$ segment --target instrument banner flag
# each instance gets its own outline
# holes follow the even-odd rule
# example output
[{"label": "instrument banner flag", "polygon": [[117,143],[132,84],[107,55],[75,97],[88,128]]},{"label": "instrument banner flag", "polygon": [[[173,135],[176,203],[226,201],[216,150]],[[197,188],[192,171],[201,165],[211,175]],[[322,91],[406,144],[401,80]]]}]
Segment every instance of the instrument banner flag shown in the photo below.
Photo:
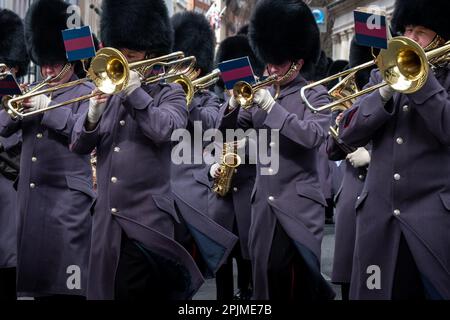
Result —
[{"label": "instrument banner flag", "polygon": [[0,79],[0,98],[4,96],[13,96],[22,94],[22,92],[16,80],[13,75],[10,74],[8,75],[2,79]]},{"label": "instrument banner flag", "polygon": [[354,11],[355,28],[355,32],[356,42],[361,45],[371,47],[383,49],[387,49],[388,43],[388,29],[386,23],[386,16],[378,12],[369,12],[368,10],[364,10],[364,8],[359,8]]},{"label": "instrument banner flag", "polygon": [[255,76],[248,57],[247,56],[239,58],[222,62],[218,66],[221,72],[221,76],[227,90],[231,90],[236,83],[240,81],[244,81],[254,85],[255,81]]},{"label": "instrument banner flag", "polygon": [[95,56],[96,52],[92,34],[90,26],[84,26],[84,27],[72,29],[63,30],[62,32],[67,58],[69,62],[92,58]]}]

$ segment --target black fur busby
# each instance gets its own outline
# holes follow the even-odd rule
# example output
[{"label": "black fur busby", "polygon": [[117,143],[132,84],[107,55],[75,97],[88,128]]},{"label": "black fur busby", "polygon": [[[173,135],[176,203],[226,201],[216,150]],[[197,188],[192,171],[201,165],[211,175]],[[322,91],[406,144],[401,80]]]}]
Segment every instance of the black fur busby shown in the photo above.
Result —
[{"label": "black fur busby", "polygon": [[116,48],[126,48],[131,50],[144,51],[157,55],[162,55],[170,53],[173,45],[173,30],[170,21],[167,8],[163,0],[105,0],[102,2],[101,27],[101,40],[104,45]]},{"label": "black fur busby", "polygon": [[[221,62],[243,57],[248,56],[254,73],[257,77],[262,77],[264,72],[264,64],[257,58],[252,49],[250,45],[247,37],[243,35],[238,35],[229,37],[222,41],[218,49],[215,60],[217,65]],[[217,85],[223,89],[224,84],[221,78],[217,84]]]},{"label": "black fur busby", "polygon": [[240,28],[237,33],[237,35],[243,35],[248,36],[249,26],[250,25],[246,24]]},{"label": "black fur busby", "polygon": [[195,56],[197,61],[197,68],[201,69],[200,77],[209,73],[212,69],[214,60],[215,40],[215,35],[206,18],[202,14],[190,11],[187,11],[175,14],[172,18],[172,24],[174,31],[174,42],[173,51],[183,51],[186,56]]},{"label": "black fur busby", "polygon": [[229,37],[222,41],[218,49],[216,57],[216,64],[221,62],[230,60],[246,56],[248,56],[254,72],[257,76],[261,77],[264,72],[264,64],[257,58],[252,49],[250,45],[247,37],[243,35],[237,35]]},{"label": "black fur busby", "polygon": [[282,64],[289,61],[295,61],[303,58],[306,64],[315,64],[320,53],[320,32],[310,9],[302,0],[260,0],[257,4],[254,10],[250,21],[249,32],[249,37],[251,45],[255,53],[265,64],[269,63],[274,64]]},{"label": "black fur busby", "polygon": [[68,28],[67,23],[70,16],[67,12],[68,4],[61,0],[38,0],[33,2],[26,15],[25,22],[25,36],[28,53],[32,61],[38,65],[63,63],[67,62],[66,53],[62,35],[62,31]]},{"label": "black fur busby", "polygon": [[407,25],[419,25],[432,30],[446,40],[450,40],[450,25],[448,21],[448,15],[450,11],[450,0],[396,0],[392,21],[394,32],[398,33],[403,33]]},{"label": "black fur busby", "polygon": [[29,58],[26,49],[24,35],[24,28],[23,23],[19,16],[10,10],[4,9],[0,9],[0,63],[4,63],[9,67],[17,67],[18,69],[16,76],[20,77],[26,74],[29,62]]},{"label": "black fur busby", "polygon": [[[364,46],[360,45],[356,42],[355,36],[352,40],[350,47],[349,66],[351,68],[360,65],[369,61],[374,60],[374,55],[375,57],[379,54],[379,49],[374,48],[372,56],[371,47]],[[376,68],[375,66],[361,70],[356,73],[356,83],[359,89],[362,89],[364,85],[368,83],[370,77],[370,73],[372,69]]]}]

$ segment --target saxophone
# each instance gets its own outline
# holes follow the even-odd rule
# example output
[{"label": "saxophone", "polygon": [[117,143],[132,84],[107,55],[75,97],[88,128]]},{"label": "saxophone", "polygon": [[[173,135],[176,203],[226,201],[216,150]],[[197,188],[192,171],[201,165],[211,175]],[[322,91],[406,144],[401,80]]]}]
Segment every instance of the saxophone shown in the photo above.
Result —
[{"label": "saxophone", "polygon": [[216,179],[215,177],[212,191],[222,197],[224,197],[228,193],[231,186],[231,181],[237,167],[241,164],[241,159],[237,152],[237,144],[234,142],[230,143],[224,143],[219,171],[219,175]]}]

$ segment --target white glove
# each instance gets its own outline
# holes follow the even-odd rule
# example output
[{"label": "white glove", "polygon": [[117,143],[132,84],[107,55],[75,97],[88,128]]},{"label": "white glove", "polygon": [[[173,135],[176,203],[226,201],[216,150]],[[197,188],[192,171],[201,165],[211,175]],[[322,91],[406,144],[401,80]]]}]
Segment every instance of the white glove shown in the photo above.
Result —
[{"label": "white glove", "polygon": [[395,92],[395,91],[391,86],[387,85],[386,86],[379,88],[379,92],[381,96],[384,103],[387,103],[393,96]]},{"label": "white glove", "polygon": [[239,104],[236,100],[232,94],[228,102],[229,108],[230,110],[234,110],[235,108],[239,106]]},{"label": "white glove", "polygon": [[138,88],[141,87],[141,82],[139,74],[136,71],[132,70],[130,72],[130,76],[129,81],[127,87],[122,91],[128,96],[134,91]]},{"label": "white glove", "polygon": [[36,96],[29,99],[29,101],[23,104],[27,107],[26,112],[30,112],[46,108],[50,104],[51,100],[50,98],[43,94]]},{"label": "white glove", "polygon": [[219,176],[219,172],[220,166],[218,163],[214,163],[210,168],[210,169],[209,173],[212,178],[217,178]]},{"label": "white glove", "polygon": [[275,103],[275,101],[270,93],[267,89],[260,89],[255,92],[254,99],[253,98],[254,103],[258,105],[260,108],[268,113],[270,113],[271,109],[272,109]]},{"label": "white glove", "polygon": [[365,148],[361,147],[360,146],[357,150],[352,153],[348,154],[346,158],[350,163],[352,166],[356,168],[363,167],[369,164],[371,159],[370,154]]},{"label": "white glove", "polygon": [[107,102],[98,102],[97,98],[95,97],[89,99],[89,108],[87,116],[87,119],[89,123],[94,125],[97,124],[101,116],[105,109]]}]

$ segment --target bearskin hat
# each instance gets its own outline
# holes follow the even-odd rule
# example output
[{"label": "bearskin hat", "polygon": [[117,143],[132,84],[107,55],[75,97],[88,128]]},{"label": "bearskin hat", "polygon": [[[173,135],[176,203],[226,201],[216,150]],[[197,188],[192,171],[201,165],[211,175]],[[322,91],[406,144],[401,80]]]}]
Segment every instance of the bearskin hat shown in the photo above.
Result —
[{"label": "bearskin hat", "polygon": [[206,18],[202,14],[190,11],[185,11],[187,12],[178,13],[173,16],[171,21],[174,31],[174,51],[183,51],[186,56],[196,56],[197,67],[201,69],[201,76],[208,74],[212,69],[214,59],[215,39],[215,35]]},{"label": "bearskin hat", "polygon": [[36,0],[32,5],[27,12],[25,19],[25,35],[27,50],[30,57],[33,62],[38,65],[63,63],[67,61],[65,49],[62,34],[62,30],[68,29],[67,23],[70,16],[67,12],[68,4],[61,0]]},{"label": "bearskin hat", "polygon": [[306,64],[315,64],[320,53],[320,32],[310,9],[302,0],[260,0],[257,4],[250,19],[249,32],[250,43],[254,51],[263,63],[280,64],[290,61],[296,61],[303,58]]},{"label": "bearskin hat", "polygon": [[163,0],[104,0],[102,3],[102,10],[100,26],[101,28],[101,41],[105,46],[117,48],[126,48],[131,50],[144,51],[158,55],[163,55],[171,52],[173,43],[173,30],[170,21],[167,8]]},{"label": "bearskin hat", "polygon": [[0,9],[0,30],[2,30],[0,34],[0,63],[3,63],[10,67],[18,67],[17,77],[20,77],[26,74],[29,62],[29,58],[26,49],[24,35],[24,28],[23,23],[19,16],[10,10],[4,9]]},{"label": "bearskin hat", "polygon": [[246,24],[240,28],[237,33],[237,35],[243,35],[248,36],[249,26],[250,25]]},{"label": "bearskin hat", "polygon": [[431,29],[447,41],[450,40],[450,23],[447,21],[450,10],[450,1],[446,0],[396,0],[392,21],[394,32],[399,33],[403,33],[407,25],[419,25]]},{"label": "bearskin hat", "polygon": [[247,37],[243,35],[237,35],[229,37],[222,41],[218,49],[216,57],[216,64],[221,62],[230,60],[242,57],[248,56],[253,70],[255,74],[260,77],[264,74],[264,64],[257,58],[252,49],[250,45]]},{"label": "bearskin hat", "polygon": [[[359,45],[356,41],[355,36],[352,40],[350,47],[349,66],[351,68],[365,63],[374,59],[372,52],[370,47]],[[377,66],[375,66],[361,70],[356,73],[356,83],[359,89],[362,89],[364,85],[369,82],[370,74],[371,70]],[[379,52],[379,49],[374,48],[373,55],[377,56]]]}]

